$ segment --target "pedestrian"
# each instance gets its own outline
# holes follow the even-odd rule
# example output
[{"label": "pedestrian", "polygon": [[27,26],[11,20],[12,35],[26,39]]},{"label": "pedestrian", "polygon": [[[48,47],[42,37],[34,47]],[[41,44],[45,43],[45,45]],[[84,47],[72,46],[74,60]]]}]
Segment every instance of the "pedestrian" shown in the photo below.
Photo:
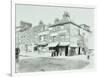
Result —
[{"label": "pedestrian", "polygon": [[19,58],[20,48],[16,48],[15,51],[16,62],[20,61],[19,60]]},{"label": "pedestrian", "polygon": [[87,57],[88,61],[90,59],[90,55],[88,53]]},{"label": "pedestrian", "polygon": [[51,57],[54,57],[55,55],[55,50],[53,48],[51,51]]}]

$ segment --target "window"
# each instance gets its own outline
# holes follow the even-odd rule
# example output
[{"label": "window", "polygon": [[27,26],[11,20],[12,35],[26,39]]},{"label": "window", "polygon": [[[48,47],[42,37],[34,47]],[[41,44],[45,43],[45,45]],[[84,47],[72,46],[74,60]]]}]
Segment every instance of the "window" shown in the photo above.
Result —
[{"label": "window", "polygon": [[64,26],[61,26],[61,29],[64,29]]},{"label": "window", "polygon": [[54,28],[52,29],[54,33],[56,31],[56,27],[52,27]]},{"label": "window", "polygon": [[25,38],[25,34],[24,36],[21,36],[21,38]]},{"label": "window", "polygon": [[51,41],[55,42],[56,40],[56,36],[53,36],[53,40]]},{"label": "window", "polygon": [[47,36],[45,34],[44,37],[44,41],[46,41]]},{"label": "window", "polygon": [[60,35],[61,41],[65,41],[65,35]]},{"label": "window", "polygon": [[54,27],[53,28],[53,32],[56,32],[60,30],[60,27],[58,26]]},{"label": "window", "polygon": [[47,36],[45,35],[40,35],[39,40],[42,41],[46,41]]},{"label": "window", "polygon": [[40,35],[39,38],[40,41],[43,41],[44,40],[43,36]]}]

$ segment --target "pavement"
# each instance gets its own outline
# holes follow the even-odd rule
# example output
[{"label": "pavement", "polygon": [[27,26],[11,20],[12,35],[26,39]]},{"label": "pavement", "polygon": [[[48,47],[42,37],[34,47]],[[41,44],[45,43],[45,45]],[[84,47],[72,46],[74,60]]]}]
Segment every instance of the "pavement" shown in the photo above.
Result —
[{"label": "pavement", "polygon": [[50,57],[51,55],[51,53],[50,52],[46,53],[42,53],[34,52],[22,52],[21,51],[20,56],[27,57],[27,58],[30,57]]},{"label": "pavement", "polygon": [[24,52],[22,53],[20,53],[20,61],[21,59],[34,58],[39,57],[43,57],[56,58],[66,58],[71,59],[82,60],[86,60],[87,62],[87,56],[85,55],[80,55],[68,56],[57,56],[51,57],[51,53],[50,52],[48,53],[44,53],[32,52],[26,52],[28,53]]}]

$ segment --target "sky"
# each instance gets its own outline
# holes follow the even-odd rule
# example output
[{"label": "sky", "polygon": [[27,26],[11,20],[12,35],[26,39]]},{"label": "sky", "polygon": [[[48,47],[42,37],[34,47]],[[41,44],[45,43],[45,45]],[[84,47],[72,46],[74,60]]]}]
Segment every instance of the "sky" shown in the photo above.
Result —
[{"label": "sky", "polygon": [[41,20],[46,24],[50,24],[48,23],[53,24],[55,19],[56,18],[57,18],[61,19],[64,12],[65,11],[67,11],[69,13],[71,20],[77,24],[87,24],[88,26],[92,26],[94,25],[93,20],[94,22],[93,18],[94,20],[93,16],[94,18],[94,12],[93,10],[95,9],[83,8],[74,8],[70,7],[72,8],[68,7],[55,7],[51,6],[53,7],[47,6],[43,6],[29,5],[25,5],[17,4],[16,7],[16,26],[20,26],[20,21],[24,21],[32,23],[32,26],[34,26],[38,25],[40,20]]}]

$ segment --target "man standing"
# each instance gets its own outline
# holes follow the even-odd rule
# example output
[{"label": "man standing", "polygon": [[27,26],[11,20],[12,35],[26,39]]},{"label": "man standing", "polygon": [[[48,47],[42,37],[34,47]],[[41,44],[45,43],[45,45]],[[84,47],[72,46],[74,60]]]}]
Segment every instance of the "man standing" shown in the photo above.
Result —
[{"label": "man standing", "polygon": [[16,48],[15,51],[16,62],[20,61],[19,60],[19,56],[20,50],[19,48]]}]

